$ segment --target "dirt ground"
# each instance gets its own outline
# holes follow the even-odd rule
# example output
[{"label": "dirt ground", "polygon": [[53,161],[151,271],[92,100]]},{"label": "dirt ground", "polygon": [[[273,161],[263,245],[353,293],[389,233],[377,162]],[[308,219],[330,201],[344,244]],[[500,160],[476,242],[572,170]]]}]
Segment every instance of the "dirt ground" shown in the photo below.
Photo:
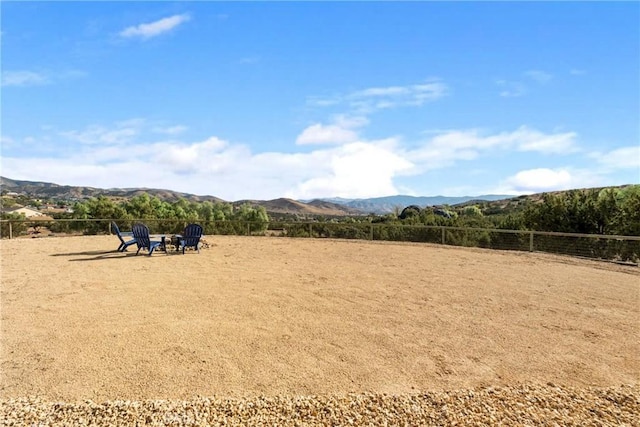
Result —
[{"label": "dirt ground", "polygon": [[261,394],[309,395],[330,393],[371,392],[398,393],[531,383],[591,386],[638,385],[640,378],[640,268],[547,255],[470,249],[421,244],[268,237],[207,236],[210,247],[197,254],[154,253],[152,257],[115,252],[118,242],[115,236],[25,238],[1,241],[1,369],[0,398],[31,396],[64,400],[97,399],[179,399],[197,396],[249,396]]}]

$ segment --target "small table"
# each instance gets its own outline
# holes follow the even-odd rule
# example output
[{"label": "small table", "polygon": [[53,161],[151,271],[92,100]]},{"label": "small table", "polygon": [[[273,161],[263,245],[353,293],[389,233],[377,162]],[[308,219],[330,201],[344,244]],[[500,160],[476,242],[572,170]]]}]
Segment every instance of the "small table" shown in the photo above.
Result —
[{"label": "small table", "polygon": [[182,235],[178,234],[174,235],[173,235],[171,239],[171,244],[174,245],[176,252],[180,251],[179,250],[180,245],[179,244],[183,237]]},{"label": "small table", "polygon": [[157,234],[159,235],[150,235],[150,240],[157,239],[159,238],[161,242],[161,244],[160,246],[162,250],[166,253],[167,253],[166,244],[166,235],[161,235]]}]

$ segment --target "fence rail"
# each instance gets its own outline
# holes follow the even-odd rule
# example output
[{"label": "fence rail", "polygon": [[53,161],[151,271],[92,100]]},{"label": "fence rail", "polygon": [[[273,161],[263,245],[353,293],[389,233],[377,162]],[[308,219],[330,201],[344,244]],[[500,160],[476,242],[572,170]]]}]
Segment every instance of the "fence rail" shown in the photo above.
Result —
[{"label": "fence rail", "polygon": [[[233,221],[198,221],[203,225],[206,235],[265,235],[291,237],[334,238],[389,241],[405,241],[506,250],[545,252],[621,262],[639,263],[640,259],[640,236],[601,235],[549,232],[439,226],[358,223],[308,222],[273,221],[267,222]],[[36,220],[0,220],[0,238],[10,238],[35,233],[44,228],[55,234],[81,234],[90,235],[111,233],[111,219],[70,219]],[[121,229],[128,229],[136,222],[145,222],[152,233],[179,234],[190,221],[186,220],[146,219],[138,220],[115,220]]]}]

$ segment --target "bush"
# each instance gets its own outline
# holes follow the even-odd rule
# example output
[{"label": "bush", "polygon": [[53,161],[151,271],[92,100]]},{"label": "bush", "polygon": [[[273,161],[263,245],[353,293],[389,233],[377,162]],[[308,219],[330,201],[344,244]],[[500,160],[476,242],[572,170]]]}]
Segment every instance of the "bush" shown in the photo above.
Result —
[{"label": "bush", "polygon": [[28,226],[23,215],[12,213],[14,214],[1,214],[0,217],[3,220],[11,220],[11,226],[10,226],[8,222],[4,222],[0,223],[0,238],[9,237],[9,228],[11,227],[11,235],[16,236],[26,233]]}]

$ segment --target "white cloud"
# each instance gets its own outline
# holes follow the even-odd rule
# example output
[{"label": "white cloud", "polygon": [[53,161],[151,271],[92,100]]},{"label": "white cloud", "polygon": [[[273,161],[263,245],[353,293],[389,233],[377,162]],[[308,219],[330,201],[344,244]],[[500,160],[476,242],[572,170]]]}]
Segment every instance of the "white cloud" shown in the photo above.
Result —
[{"label": "white cloud", "polygon": [[333,118],[334,123],[329,125],[315,124],[305,128],[296,140],[296,144],[300,145],[313,144],[344,144],[358,140],[358,133],[352,130],[363,126],[369,123],[367,117],[357,116],[338,115]]},{"label": "white cloud", "polygon": [[[516,81],[512,80],[499,79],[494,82],[500,89],[499,95],[502,97],[519,97],[528,93],[528,86],[521,81],[517,80]],[[554,77],[550,74],[540,70],[528,70],[521,75],[528,79],[532,80],[541,85],[549,82]]]},{"label": "white cloud", "polygon": [[59,132],[59,135],[69,139],[69,140],[86,144],[121,145],[127,143],[133,142],[140,136],[149,132],[171,136],[175,136],[183,133],[189,129],[185,126],[181,125],[167,126],[163,126],[156,123],[149,123],[148,119],[134,118],[117,122],[111,126],[99,125],[92,125],[80,130],[72,130]]},{"label": "white cloud", "polygon": [[175,125],[177,126],[163,127],[156,127],[152,129],[156,133],[171,135],[177,135],[183,133],[188,130],[188,127],[181,125]]},{"label": "white cloud", "polygon": [[[331,123],[319,128],[353,132],[341,140],[331,133],[315,140],[326,143],[330,140],[340,145],[322,145],[310,152],[289,153],[279,152],[253,153],[249,147],[213,137],[197,141],[181,140],[169,133],[170,140],[156,140],[158,125],[143,119],[121,121],[110,126],[90,126],[82,130],[65,132],[62,136],[80,144],[61,143],[59,131],[48,129],[49,135],[36,137],[28,153],[34,157],[26,158],[27,151],[17,151],[22,158],[2,157],[3,174],[12,178],[49,181],[69,185],[85,185],[104,188],[123,187],[141,187],[164,188],[198,194],[214,195],[227,200],[252,199],[335,197],[370,197],[411,192],[410,188],[399,184],[399,178],[419,175],[497,153],[502,155],[521,150],[532,150],[542,153],[563,153],[574,149],[575,133],[546,133],[523,126],[512,131],[490,134],[476,129],[440,131],[431,135],[417,147],[409,149],[397,138],[367,140],[357,135],[357,130],[369,122],[364,116],[333,116]],[[566,168],[556,169],[539,168],[521,171],[502,182],[499,193],[504,194],[571,188],[604,182],[605,172]],[[618,155],[625,159],[629,152],[615,150],[602,156],[602,161],[617,162]],[[461,184],[455,180],[446,184],[452,188]],[[476,169],[482,166],[475,162],[468,167]],[[4,154],[17,153],[10,147]],[[429,175],[422,175],[420,179],[429,180]]]},{"label": "white cloud", "polygon": [[507,183],[514,189],[518,191],[529,191],[534,192],[556,190],[570,188],[572,180],[571,174],[565,169],[554,170],[545,168],[539,168],[521,171],[507,179]]},{"label": "white cloud", "polygon": [[2,157],[3,174],[10,177],[48,181],[70,185],[84,185],[104,188],[131,187],[165,188],[197,194],[211,194],[230,201],[248,198],[270,199],[280,197],[308,198],[338,195],[354,197],[365,197],[398,192],[393,181],[398,174],[404,173],[412,167],[412,163],[402,156],[396,140],[356,141],[336,147],[327,147],[308,153],[254,153],[246,146],[212,137],[199,142],[161,141],[145,144],[132,141],[123,149],[121,145],[107,144],[84,144],[62,155],[58,152],[46,153],[40,152],[29,158]]},{"label": "white cloud", "polygon": [[118,124],[115,129],[111,129],[100,126],[91,126],[81,131],[75,130],[60,132],[60,135],[65,137],[73,141],[79,142],[83,144],[96,144],[119,145],[131,142],[134,137],[140,134],[140,128],[134,124],[129,123]]},{"label": "white cloud", "polygon": [[296,144],[302,145],[309,144],[341,144],[355,141],[358,137],[357,133],[351,130],[335,125],[329,125],[315,124],[306,128],[296,139]]},{"label": "white cloud", "polygon": [[62,81],[83,78],[87,76],[86,71],[70,69],[72,70],[37,72],[25,70],[17,71],[3,71],[1,84],[3,87],[8,86],[35,86],[56,83]]},{"label": "white cloud", "polygon": [[588,72],[586,70],[578,69],[571,69],[570,72],[571,75],[584,75]]},{"label": "white cloud", "polygon": [[0,153],[1,155],[3,149],[6,149],[14,146],[16,142],[13,138],[10,137],[5,135],[1,135],[0,138]]},{"label": "white cloud", "polygon": [[526,94],[527,90],[525,85],[519,82],[510,81],[502,80],[497,80],[496,83],[502,90],[498,93],[502,97],[518,97]]},{"label": "white cloud", "polygon": [[483,135],[477,130],[451,130],[434,136],[420,147],[409,152],[409,158],[413,159],[420,164],[420,169],[425,170],[437,169],[450,166],[460,160],[472,160],[484,153],[494,150],[507,150],[530,151],[546,154],[566,154],[577,150],[575,139],[577,135],[572,132],[565,133],[547,134],[525,126],[521,127],[511,132],[504,132],[492,135]]},{"label": "white cloud", "polygon": [[411,162],[394,152],[395,140],[384,140],[376,142],[355,142],[322,154],[323,157],[328,157],[328,162],[323,163],[329,166],[324,173],[303,181],[292,190],[286,193],[287,197],[302,199],[318,197],[350,197],[363,198],[384,195],[397,194],[398,191],[393,182],[393,178],[400,173],[410,170],[413,166]]},{"label": "white cloud", "polygon": [[152,145],[149,154],[154,163],[162,166],[165,170],[180,173],[188,173],[192,171],[214,171],[219,170],[223,152],[228,148],[228,143],[216,137],[212,137],[204,141],[191,144],[165,143],[160,143]]},{"label": "white cloud", "polygon": [[549,82],[553,77],[552,75],[543,71],[539,70],[529,70],[524,73],[525,76],[537,82],[537,83],[544,84]]},{"label": "white cloud", "polygon": [[138,37],[144,39],[148,39],[169,31],[175,28],[179,25],[190,20],[190,15],[186,14],[182,14],[178,15],[175,15],[152,22],[129,27],[119,33],[120,36],[125,38]]},{"label": "white cloud", "polygon": [[536,130],[527,128],[523,126],[511,134],[508,138],[516,142],[519,151],[531,151],[549,154],[565,154],[578,151],[576,140],[577,134],[574,132],[570,132],[550,134],[545,134]]},{"label": "white cloud", "polygon": [[411,106],[420,106],[427,102],[436,100],[445,96],[448,91],[447,85],[437,80],[435,80],[427,83],[403,86],[377,87],[369,88],[351,93],[345,97],[348,103],[351,108],[362,113],[370,113],[378,110]]},{"label": "white cloud", "polygon": [[489,140],[479,138],[476,130],[469,130],[465,131],[451,131],[443,134],[437,135],[432,138],[419,148],[409,152],[409,157],[413,159],[421,165],[425,169],[435,169],[449,166],[458,160],[470,160],[478,156],[480,150],[488,148],[494,143]]},{"label": "white cloud", "polygon": [[404,95],[409,93],[409,87],[393,86],[391,87],[384,87],[370,88],[360,91],[354,93],[349,96],[356,98],[368,97],[385,96],[395,96]]},{"label": "white cloud", "polygon": [[437,100],[447,95],[449,90],[448,86],[438,79],[433,79],[425,83],[402,86],[371,87],[345,94],[339,94],[328,97],[311,97],[306,101],[309,105],[320,107],[343,105],[350,109],[350,111],[362,115],[385,109],[405,107],[414,107],[421,106],[428,102]]},{"label": "white cloud", "polygon": [[541,192],[567,190],[581,188],[588,188],[600,186],[614,185],[607,176],[597,171],[584,169],[577,169],[569,167],[562,168],[540,168],[524,170],[520,171],[504,180],[498,187],[489,191],[489,193],[502,194],[528,194]]},{"label": "white cloud", "polygon": [[591,157],[596,159],[599,164],[609,169],[631,169],[635,168],[640,174],[640,146],[631,146],[629,147],[624,147],[616,149],[606,153],[592,153]]},{"label": "white cloud", "polygon": [[48,78],[45,75],[31,71],[21,70],[23,71],[3,71],[1,85],[4,86],[28,86],[41,85],[46,84],[50,82]]},{"label": "white cloud", "polygon": [[10,137],[5,135],[1,135],[0,138],[0,144],[4,145],[6,144],[10,144],[14,142],[13,138]]},{"label": "white cloud", "polygon": [[341,114],[343,115],[337,115],[332,118],[335,124],[341,127],[350,129],[355,128],[359,128],[365,126],[369,124],[369,119],[363,116],[352,116]]},{"label": "white cloud", "polygon": [[307,105],[315,107],[327,107],[337,105],[343,102],[342,98],[339,96],[332,97],[309,97],[307,100]]}]

